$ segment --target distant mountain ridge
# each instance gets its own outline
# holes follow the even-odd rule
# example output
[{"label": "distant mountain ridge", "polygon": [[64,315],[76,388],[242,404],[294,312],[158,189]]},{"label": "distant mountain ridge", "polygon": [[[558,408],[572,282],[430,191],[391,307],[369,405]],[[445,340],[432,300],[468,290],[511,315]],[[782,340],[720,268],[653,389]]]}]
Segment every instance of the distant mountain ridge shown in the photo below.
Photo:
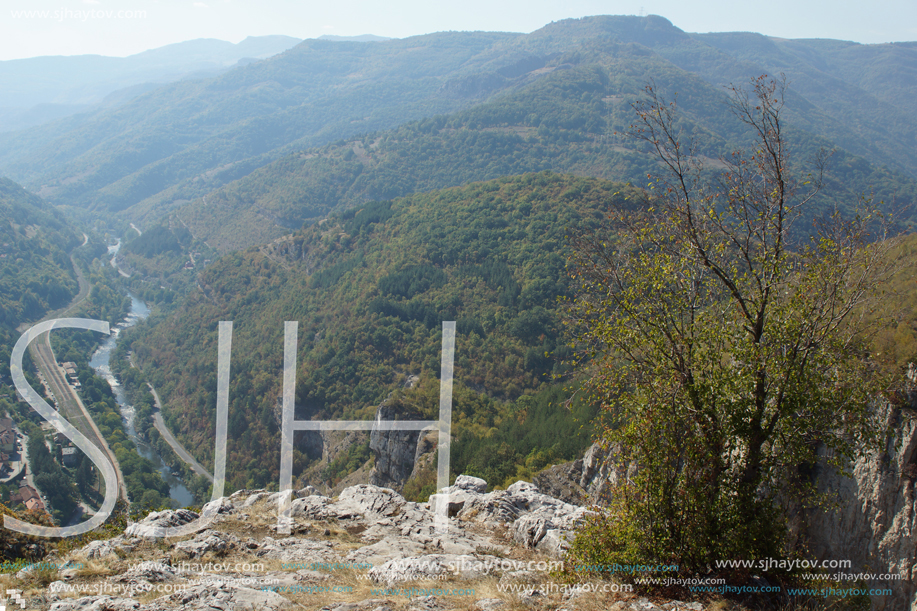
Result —
[{"label": "distant mountain ridge", "polygon": [[0,132],[26,128],[78,112],[89,110],[96,105],[105,104],[107,96],[144,84],[162,84],[186,78],[201,78],[214,76],[247,58],[263,59],[285,51],[302,40],[293,37],[277,35],[249,37],[237,44],[215,39],[200,39],[172,44],[124,57],[92,55],[66,56],[47,56],[14,60],[0,61]]},{"label": "distant mountain ridge", "polygon": [[[615,63],[615,57],[628,56],[628,65],[618,61],[608,73],[612,86],[625,81],[634,93],[653,75],[675,75],[685,87],[670,89],[687,105],[695,93],[730,82],[742,83],[763,73],[785,72],[789,79],[787,118],[789,124],[864,159],[874,170],[886,166],[917,179],[917,154],[912,145],[917,132],[917,115],[911,111],[917,50],[912,44],[859,45],[837,41],[784,41],[755,34],[688,34],[661,17],[596,16],[555,22],[530,34],[449,32],[369,43],[312,39],[267,60],[235,68],[213,79],[175,83],[155,89],[114,108],[62,120],[15,134],[0,134],[0,170],[53,202],[112,213],[133,207],[151,221],[288,154],[415,121],[475,107],[525,88],[556,70]],[[524,116],[514,124],[538,127],[542,118]],[[612,122],[607,122],[592,134],[604,135]]]},{"label": "distant mountain ridge", "polygon": [[[604,41],[576,57],[567,54],[542,57],[532,55],[492,74],[492,81],[469,77],[447,83],[458,92],[474,87],[503,87],[504,93],[455,113],[409,122],[395,129],[361,134],[354,138],[288,155],[179,208],[175,214],[196,236],[222,252],[249,247],[276,238],[304,224],[364,203],[504,176],[544,170],[644,184],[646,175],[657,171],[657,160],[636,142],[621,135],[636,118],[630,105],[640,99],[645,82],[635,67],[652,74],[670,96],[678,95],[682,129],[695,135],[702,155],[714,160],[745,144],[743,126],[728,109],[726,92],[635,44]],[[843,208],[867,193],[888,204],[917,201],[917,182],[903,171],[890,170],[839,148],[828,161],[824,197],[814,208],[834,202]],[[811,131],[792,125],[792,158],[803,169],[821,148],[833,149],[837,145],[818,133],[810,120]],[[149,223],[166,202],[152,198],[126,211],[139,223]],[[799,96],[791,91],[786,114],[802,117]]]},{"label": "distant mountain ridge", "polygon": [[[458,72],[466,61],[507,34],[470,33],[443,33],[422,37],[373,44],[308,40],[273,58],[234,69],[214,79],[176,82],[147,93],[115,109],[63,120],[20,133],[0,135],[0,163],[6,172],[55,202],[117,210],[166,190],[184,178],[192,178],[242,162],[231,174],[236,178],[267,162],[259,157],[296,141],[307,141],[296,148],[308,148],[312,141],[321,144],[355,132],[390,127],[411,119],[454,110],[471,103],[439,94],[443,74]],[[59,180],[52,175],[58,170],[69,177]]]}]

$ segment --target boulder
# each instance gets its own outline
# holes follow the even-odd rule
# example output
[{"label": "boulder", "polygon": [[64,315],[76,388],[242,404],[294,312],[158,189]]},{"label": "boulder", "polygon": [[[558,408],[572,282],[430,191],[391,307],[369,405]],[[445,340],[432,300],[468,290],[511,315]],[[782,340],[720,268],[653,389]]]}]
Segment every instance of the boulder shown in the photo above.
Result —
[{"label": "boulder", "polygon": [[152,537],[155,529],[181,526],[197,519],[200,515],[187,509],[180,509],[176,510],[167,510],[148,514],[144,519],[131,525],[125,530],[125,534],[129,536]]},{"label": "boulder", "polygon": [[138,583],[142,582],[151,583],[156,583],[170,581],[174,580],[178,578],[178,571],[167,562],[157,562],[147,561],[131,567],[123,574],[112,579],[114,581],[124,583]]},{"label": "boulder", "polygon": [[334,511],[340,519],[354,518],[377,519],[393,515],[397,512],[405,502],[404,498],[393,490],[372,485],[359,485],[349,487],[343,490],[334,506]]},{"label": "boulder", "polygon": [[109,540],[100,540],[92,541],[75,552],[74,556],[90,560],[111,559],[119,557],[118,551],[124,552],[129,550],[131,547],[125,544],[123,537],[119,536]]},{"label": "boulder", "polygon": [[92,596],[75,599],[69,599],[62,601],[53,603],[50,607],[50,611],[132,611],[140,609],[140,603],[134,599],[126,598],[121,598],[104,595],[102,596]]},{"label": "boulder", "polygon": [[233,535],[209,529],[200,532],[195,535],[193,539],[175,544],[175,551],[193,559],[200,558],[209,553],[221,554],[226,552],[241,545],[241,541]]},{"label": "boulder", "polygon": [[212,611],[219,609],[238,611],[277,611],[293,608],[293,603],[276,592],[265,590],[260,590],[234,585],[228,582],[212,581],[204,585],[193,586],[184,591],[156,599],[143,607],[143,611],[173,611],[180,608],[184,611]]}]

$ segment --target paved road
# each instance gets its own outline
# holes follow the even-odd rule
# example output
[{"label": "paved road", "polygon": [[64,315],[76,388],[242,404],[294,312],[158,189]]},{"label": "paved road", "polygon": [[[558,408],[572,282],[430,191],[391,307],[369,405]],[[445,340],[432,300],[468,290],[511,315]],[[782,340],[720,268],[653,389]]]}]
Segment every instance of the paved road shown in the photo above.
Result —
[{"label": "paved road", "polygon": [[149,388],[154,398],[156,410],[153,415],[154,425],[157,430],[172,448],[182,461],[189,465],[196,473],[205,477],[210,483],[214,483],[214,478],[174,437],[166,426],[162,418],[161,413],[162,404],[159,396],[156,390],[148,383]]}]

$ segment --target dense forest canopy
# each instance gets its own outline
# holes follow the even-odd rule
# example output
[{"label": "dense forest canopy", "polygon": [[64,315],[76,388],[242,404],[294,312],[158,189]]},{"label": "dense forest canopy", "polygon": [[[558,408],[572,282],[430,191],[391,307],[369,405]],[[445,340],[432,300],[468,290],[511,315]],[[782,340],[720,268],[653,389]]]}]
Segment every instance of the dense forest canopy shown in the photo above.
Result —
[{"label": "dense forest canopy", "polygon": [[[201,291],[192,293],[182,309],[151,327],[132,342],[137,360],[167,402],[166,420],[205,461],[211,459],[215,408],[216,325],[219,320],[234,320],[229,429],[230,464],[239,465],[228,477],[235,486],[262,486],[276,479],[279,460],[266,460],[262,448],[277,448],[283,321],[299,320],[299,371],[296,392],[297,418],[372,418],[378,405],[410,375],[435,379],[439,373],[441,321],[457,320],[455,432],[458,437],[474,435],[479,441],[503,430],[510,420],[525,421],[523,405],[541,405],[538,395],[553,386],[567,348],[561,337],[558,297],[568,294],[566,232],[598,222],[608,205],[626,206],[636,191],[624,185],[541,172],[370,204],[261,247],[224,256],[200,274]],[[557,441],[556,456],[572,456],[584,441]],[[515,472],[514,461],[506,462],[498,482]],[[536,447],[528,440],[522,459]],[[437,403],[432,400],[420,409],[432,411]],[[535,419],[541,427],[549,420]]]},{"label": "dense forest canopy", "polygon": [[[624,136],[633,120],[631,105],[642,98],[648,71],[682,113],[677,127],[696,142],[699,154],[714,161],[747,144],[744,129],[728,109],[725,91],[633,45],[608,43],[572,58],[560,55],[542,68],[541,78],[523,88],[462,111],[411,122],[390,130],[370,133],[319,148],[290,154],[174,212],[197,237],[223,252],[262,243],[329,214],[374,201],[510,175],[547,170],[645,184],[647,175],[659,170],[648,148]],[[849,152],[822,135],[811,121],[790,122],[793,164],[802,173],[822,149],[833,151],[827,167],[826,189],[813,209],[836,205],[845,208],[865,193],[885,203],[902,206],[917,200],[917,183],[906,173],[889,169]],[[787,102],[790,109],[806,108],[797,96]]]},{"label": "dense forest canopy", "polygon": [[[132,220],[153,223],[176,206],[197,199],[285,155],[506,98],[559,71],[603,65],[613,83],[604,101],[628,114],[626,94],[637,92],[649,76],[671,85],[686,99],[765,73],[787,73],[791,88],[790,119],[799,128],[879,167],[885,166],[914,178],[917,166],[912,143],[917,130],[911,88],[901,76],[913,74],[917,51],[908,45],[858,45],[836,41],[790,41],[744,33],[689,35],[661,17],[597,16],[553,22],[529,34],[446,32],[372,43],[308,40],[275,57],[235,68],[215,78],[170,83],[121,104],[0,137],[0,171],[59,204],[103,211],[129,210]],[[616,127],[613,120],[605,124],[580,111],[563,114],[559,125],[551,113],[552,102],[538,100],[508,125],[539,128],[544,121],[545,138],[610,134]],[[534,167],[529,160],[503,174],[550,169],[595,175],[586,164],[568,161],[561,166]],[[397,191],[366,196],[374,200],[404,195],[411,191],[396,185]],[[497,177],[496,169],[460,178],[464,182]],[[616,169],[601,176],[620,180],[632,177]],[[717,107],[699,99],[697,109],[718,113]],[[428,189],[462,183],[441,181]],[[280,216],[280,226],[291,219]]]},{"label": "dense forest canopy", "polygon": [[4,372],[8,370],[10,352],[19,335],[16,330],[20,324],[39,320],[45,313],[68,303],[79,289],[74,269],[69,257],[70,250],[81,243],[82,237],[42,200],[11,181],[0,178],[0,358]]}]

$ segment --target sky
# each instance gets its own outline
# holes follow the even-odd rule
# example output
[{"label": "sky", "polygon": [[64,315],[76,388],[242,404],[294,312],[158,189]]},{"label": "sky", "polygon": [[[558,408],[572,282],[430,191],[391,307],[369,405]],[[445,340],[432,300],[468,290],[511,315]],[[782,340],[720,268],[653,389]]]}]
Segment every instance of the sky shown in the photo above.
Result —
[{"label": "sky", "polygon": [[248,36],[280,34],[309,39],[326,34],[346,36],[366,33],[399,38],[447,30],[474,30],[531,32],[552,21],[601,14],[660,14],[686,32],[752,31],[783,38],[832,38],[870,44],[917,40],[917,0],[877,0],[870,4],[862,0],[753,0],[517,0],[235,0],[0,0],[0,60],[50,55],[94,54],[124,56],[177,42],[201,38],[215,38],[236,43]]}]

